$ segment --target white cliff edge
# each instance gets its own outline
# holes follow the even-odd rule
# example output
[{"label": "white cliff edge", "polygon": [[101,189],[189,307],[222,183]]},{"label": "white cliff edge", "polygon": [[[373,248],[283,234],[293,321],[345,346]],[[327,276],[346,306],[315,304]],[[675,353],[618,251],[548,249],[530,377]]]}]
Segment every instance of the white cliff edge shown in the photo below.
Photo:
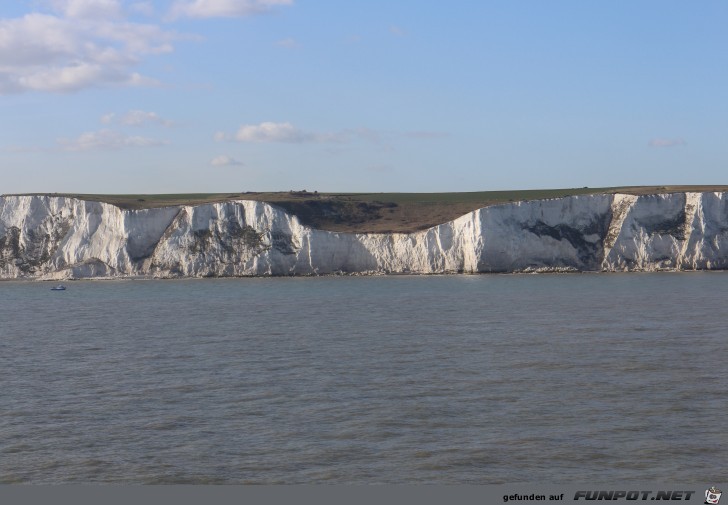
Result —
[{"label": "white cliff edge", "polygon": [[728,209],[725,193],[676,193],[657,195],[598,194],[503,204],[479,209],[450,222],[420,232],[383,234],[327,232],[303,226],[296,217],[264,202],[245,201],[140,210],[123,210],[109,204],[52,196],[0,196],[0,279],[37,279],[171,277],[274,276],[331,274],[338,273],[356,274],[587,271],[636,271],[728,269]]}]

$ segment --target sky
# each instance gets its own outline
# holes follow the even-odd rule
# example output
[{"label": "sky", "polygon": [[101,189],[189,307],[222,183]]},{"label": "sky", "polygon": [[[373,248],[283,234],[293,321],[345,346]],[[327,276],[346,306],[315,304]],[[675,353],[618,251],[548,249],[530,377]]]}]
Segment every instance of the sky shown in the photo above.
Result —
[{"label": "sky", "polygon": [[728,184],[728,1],[618,0],[587,2],[583,0],[476,0],[447,2],[403,0],[3,0],[0,4],[0,193],[174,193],[315,190],[322,192],[427,192],[686,184]]}]

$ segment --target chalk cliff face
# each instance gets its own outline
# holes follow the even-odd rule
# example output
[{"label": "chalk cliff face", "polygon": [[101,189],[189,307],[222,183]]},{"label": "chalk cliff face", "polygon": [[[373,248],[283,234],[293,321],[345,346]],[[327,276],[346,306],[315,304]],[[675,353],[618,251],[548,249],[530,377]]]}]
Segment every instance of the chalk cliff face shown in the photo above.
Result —
[{"label": "chalk cliff face", "polygon": [[34,196],[0,196],[0,279],[28,278],[49,279],[104,277],[185,277],[275,275],[309,275],[339,273],[420,273],[566,271],[630,271],[728,269],[728,205],[725,193],[677,193],[641,196],[603,194],[504,204],[476,210],[453,221],[417,233],[359,234],[322,231],[303,226],[296,217],[263,202],[249,201],[129,211],[107,204],[62,197]]}]

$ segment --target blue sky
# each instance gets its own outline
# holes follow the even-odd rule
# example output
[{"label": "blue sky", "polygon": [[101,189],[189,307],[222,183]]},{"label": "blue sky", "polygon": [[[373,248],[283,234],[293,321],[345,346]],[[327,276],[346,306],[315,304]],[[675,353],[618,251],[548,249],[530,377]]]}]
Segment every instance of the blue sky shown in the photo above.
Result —
[{"label": "blue sky", "polygon": [[7,0],[0,7],[0,193],[35,192],[136,193],[279,191],[287,190],[428,192],[658,184],[727,184],[728,149],[728,3],[723,1],[474,1],[463,2],[284,0]]}]

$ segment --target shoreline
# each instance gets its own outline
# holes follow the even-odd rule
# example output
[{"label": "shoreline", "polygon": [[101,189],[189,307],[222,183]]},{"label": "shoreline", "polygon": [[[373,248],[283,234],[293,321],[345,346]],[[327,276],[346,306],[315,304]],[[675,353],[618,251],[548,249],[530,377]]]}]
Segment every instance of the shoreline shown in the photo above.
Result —
[{"label": "shoreline", "polygon": [[506,272],[451,272],[429,273],[356,273],[307,274],[297,275],[256,275],[222,276],[159,277],[147,276],[90,277],[82,278],[50,279],[21,277],[17,278],[0,278],[0,283],[20,282],[25,283],[50,283],[54,284],[82,282],[89,281],[98,282],[135,281],[144,282],[151,281],[212,280],[271,279],[314,279],[337,278],[418,278],[441,277],[515,276],[567,276],[590,275],[638,275],[724,273],[728,272],[728,269],[703,269],[691,270],[664,269],[660,270],[635,270],[625,271],[621,270],[587,271],[528,271]]}]

